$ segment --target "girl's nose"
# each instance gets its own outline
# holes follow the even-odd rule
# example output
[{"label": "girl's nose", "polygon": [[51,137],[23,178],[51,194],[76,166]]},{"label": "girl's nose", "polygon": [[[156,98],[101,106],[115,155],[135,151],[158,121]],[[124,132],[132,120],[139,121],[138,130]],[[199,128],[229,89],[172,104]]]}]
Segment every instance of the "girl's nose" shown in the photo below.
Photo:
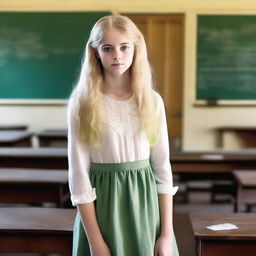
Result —
[{"label": "girl's nose", "polygon": [[121,58],[121,52],[119,50],[115,50],[114,55],[114,60],[117,60]]}]

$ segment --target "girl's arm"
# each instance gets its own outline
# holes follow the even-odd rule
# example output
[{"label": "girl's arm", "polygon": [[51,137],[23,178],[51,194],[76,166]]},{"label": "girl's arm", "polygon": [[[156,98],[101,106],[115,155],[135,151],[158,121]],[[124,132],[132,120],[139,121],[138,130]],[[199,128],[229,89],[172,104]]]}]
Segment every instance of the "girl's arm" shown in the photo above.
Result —
[{"label": "girl's arm", "polygon": [[167,194],[158,194],[160,211],[161,225],[161,236],[168,237],[172,237],[173,227],[173,197]]},{"label": "girl's arm", "polygon": [[165,255],[173,255],[173,231],[172,210],[172,196],[165,194],[159,194],[160,217],[161,219],[161,232],[156,242],[154,250],[154,256]]},{"label": "girl's arm", "polygon": [[160,95],[156,93],[157,107],[158,114],[161,116],[161,120],[160,129],[159,139],[155,145],[150,148],[150,160],[152,168],[154,172],[158,194],[169,195],[169,197],[173,196],[177,191],[177,187],[173,187],[172,169],[171,168],[170,162],[169,143],[169,139],[167,125],[165,110],[164,104],[162,99]]},{"label": "girl's arm", "polygon": [[89,243],[91,255],[94,256],[111,256],[111,254],[110,250],[108,246],[104,240],[97,221],[95,210],[94,202],[89,202],[91,203],[81,204],[77,205],[81,218],[82,223]]},{"label": "girl's arm", "polygon": [[68,167],[69,186],[71,197],[72,205],[75,206],[81,204],[93,202],[96,198],[96,189],[92,187],[89,177],[90,165],[91,164],[90,151],[89,147],[81,140],[79,133],[79,119],[74,109],[72,99],[70,99],[67,116],[68,122],[68,161],[69,169]]},{"label": "girl's arm", "polygon": [[82,142],[79,135],[79,121],[76,116],[73,110],[72,102],[70,102],[68,110],[68,152],[69,174],[69,185],[71,196],[72,205],[77,206],[81,219],[90,247],[91,255],[94,256],[111,256],[110,251],[103,238],[97,221],[94,202],[96,199],[96,192],[95,188],[93,188],[89,178],[90,163],[91,161],[90,156],[90,152],[89,147]]},{"label": "girl's arm", "polygon": [[156,183],[159,201],[161,230],[160,236],[159,236],[155,245],[154,252],[154,256],[163,255],[172,255],[173,247],[173,241],[172,237],[173,231],[173,210],[172,197],[176,192],[178,188],[173,187],[172,175],[172,171],[169,159],[169,142],[167,126],[164,103],[160,95],[156,94],[158,106],[159,115],[163,116],[162,117],[160,128],[160,136],[158,141],[155,145],[151,147],[150,152],[150,158],[152,167],[153,167]]}]

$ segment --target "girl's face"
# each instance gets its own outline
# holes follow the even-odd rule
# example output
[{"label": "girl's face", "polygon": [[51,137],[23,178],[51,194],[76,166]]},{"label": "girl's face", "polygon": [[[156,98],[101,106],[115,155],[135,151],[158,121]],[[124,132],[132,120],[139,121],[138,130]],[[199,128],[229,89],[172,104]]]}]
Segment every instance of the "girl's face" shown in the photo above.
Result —
[{"label": "girl's face", "polygon": [[105,35],[97,50],[97,55],[100,59],[105,73],[108,73],[113,76],[119,76],[125,73],[130,67],[133,61],[134,51],[134,45],[132,41],[125,34],[121,32],[116,29],[112,28]]}]

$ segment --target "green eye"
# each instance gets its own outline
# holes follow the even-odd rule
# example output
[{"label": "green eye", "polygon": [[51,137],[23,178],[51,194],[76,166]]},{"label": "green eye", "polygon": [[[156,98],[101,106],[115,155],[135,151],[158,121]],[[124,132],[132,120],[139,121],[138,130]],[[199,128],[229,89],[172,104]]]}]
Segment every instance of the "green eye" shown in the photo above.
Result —
[{"label": "green eye", "polygon": [[102,51],[106,52],[110,52],[112,50],[111,47],[106,47],[102,49],[104,50]]}]

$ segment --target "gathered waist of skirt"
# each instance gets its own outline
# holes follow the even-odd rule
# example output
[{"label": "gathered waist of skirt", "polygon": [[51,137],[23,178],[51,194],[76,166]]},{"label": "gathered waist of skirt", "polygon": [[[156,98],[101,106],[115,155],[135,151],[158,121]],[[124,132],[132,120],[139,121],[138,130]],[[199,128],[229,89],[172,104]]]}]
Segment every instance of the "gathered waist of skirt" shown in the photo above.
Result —
[{"label": "gathered waist of skirt", "polygon": [[124,171],[135,170],[145,168],[150,166],[150,162],[149,158],[146,159],[133,161],[131,162],[113,163],[101,163],[91,162],[91,164],[90,169],[94,170],[107,171]]}]

